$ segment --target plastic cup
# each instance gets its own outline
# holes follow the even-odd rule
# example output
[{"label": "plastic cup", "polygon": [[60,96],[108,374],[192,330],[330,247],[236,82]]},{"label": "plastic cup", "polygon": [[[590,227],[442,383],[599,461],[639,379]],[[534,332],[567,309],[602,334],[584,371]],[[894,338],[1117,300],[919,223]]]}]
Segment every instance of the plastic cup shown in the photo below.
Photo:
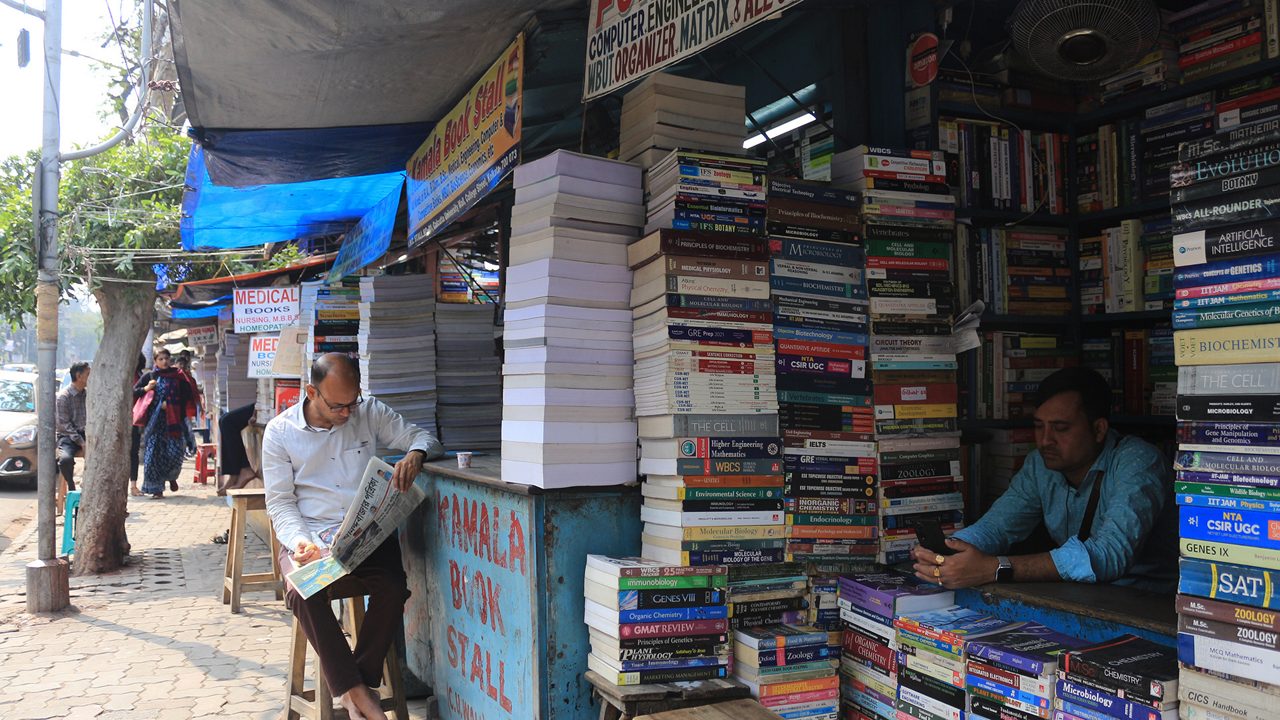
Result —
[{"label": "plastic cup", "polygon": [[471,468],[472,452],[465,452],[461,451],[456,454],[457,458],[458,468],[462,469]]}]

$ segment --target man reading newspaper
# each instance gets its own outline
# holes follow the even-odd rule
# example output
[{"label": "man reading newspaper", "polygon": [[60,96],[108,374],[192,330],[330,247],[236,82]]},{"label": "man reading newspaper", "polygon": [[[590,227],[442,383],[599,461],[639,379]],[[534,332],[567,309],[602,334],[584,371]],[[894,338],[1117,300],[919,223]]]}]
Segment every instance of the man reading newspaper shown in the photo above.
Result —
[{"label": "man reading newspaper", "polygon": [[[399,414],[375,399],[361,397],[358,365],[350,356],[331,352],[314,361],[305,399],[269,421],[264,435],[262,464],[267,509],[275,532],[282,545],[281,567],[300,567],[322,558],[353,504],[366,500],[357,496],[370,461],[380,447],[408,450],[391,474],[392,493],[409,491],[425,460],[443,454],[438,439],[405,421]],[[350,648],[324,592],[305,597],[290,586],[285,600],[320,659],[326,683],[353,719],[385,720],[373,688],[381,683],[382,665],[398,629],[409,593],[397,538],[391,536],[375,548],[331,587],[358,583],[369,597],[368,610],[354,650]]]}]

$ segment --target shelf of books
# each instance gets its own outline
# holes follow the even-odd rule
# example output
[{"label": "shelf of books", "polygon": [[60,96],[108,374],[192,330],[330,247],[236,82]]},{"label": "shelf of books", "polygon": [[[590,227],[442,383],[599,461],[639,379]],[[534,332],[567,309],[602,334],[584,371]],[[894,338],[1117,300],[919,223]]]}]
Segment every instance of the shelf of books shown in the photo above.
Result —
[{"label": "shelf of books", "polygon": [[1272,119],[1184,143],[1172,172],[1171,214],[1175,264],[1174,348],[1177,365],[1177,413],[1176,498],[1180,507],[1179,656],[1183,668],[1179,681],[1192,717],[1268,717],[1280,692],[1280,646],[1276,644],[1278,602],[1270,590],[1280,568],[1280,407],[1280,326],[1273,315],[1280,292],[1280,268],[1274,263],[1280,232],[1269,208],[1280,199],[1280,186],[1272,168],[1280,142],[1280,126]]}]

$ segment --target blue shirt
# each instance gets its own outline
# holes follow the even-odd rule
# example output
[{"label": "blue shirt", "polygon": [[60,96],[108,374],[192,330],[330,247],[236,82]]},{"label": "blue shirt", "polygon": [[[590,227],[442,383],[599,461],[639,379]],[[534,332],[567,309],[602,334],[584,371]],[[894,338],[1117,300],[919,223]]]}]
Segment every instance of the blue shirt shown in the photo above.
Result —
[{"label": "blue shirt", "polygon": [[[1114,430],[1109,430],[1101,452],[1078,489],[1070,486],[1061,472],[1047,469],[1038,450],[1030,452],[1007,490],[978,522],[953,534],[988,554],[1005,554],[1013,544],[1026,539],[1042,520],[1057,548],[1049,552],[1061,577],[1068,581],[1122,584],[1160,592],[1173,592],[1177,578],[1177,511],[1173,496],[1169,466],[1155,447],[1136,437],[1122,437]],[[1089,539],[1082,542],[1078,537],[1091,492],[1101,477],[1103,484]]]}]

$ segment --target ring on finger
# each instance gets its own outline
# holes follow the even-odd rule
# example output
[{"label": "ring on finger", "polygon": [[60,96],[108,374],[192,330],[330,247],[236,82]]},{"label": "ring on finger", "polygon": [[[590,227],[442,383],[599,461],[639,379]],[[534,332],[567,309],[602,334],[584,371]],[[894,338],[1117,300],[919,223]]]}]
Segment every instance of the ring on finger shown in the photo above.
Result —
[{"label": "ring on finger", "polygon": [[936,567],[935,566],[933,573],[934,577],[940,577],[940,568]]}]

